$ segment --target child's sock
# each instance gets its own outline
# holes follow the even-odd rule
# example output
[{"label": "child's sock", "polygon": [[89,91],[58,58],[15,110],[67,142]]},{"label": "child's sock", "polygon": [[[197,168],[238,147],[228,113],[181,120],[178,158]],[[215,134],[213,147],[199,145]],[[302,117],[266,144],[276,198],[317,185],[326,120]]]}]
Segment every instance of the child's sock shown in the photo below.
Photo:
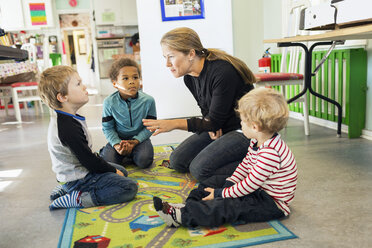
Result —
[{"label": "child's sock", "polygon": [[66,194],[67,192],[63,189],[62,185],[58,184],[53,190],[51,193],[50,197],[50,201],[51,199],[52,201]]},{"label": "child's sock", "polygon": [[62,208],[83,207],[82,206],[81,200],[80,198],[81,192],[79,191],[73,191],[69,194],[65,194],[65,195],[58,198],[51,203],[49,207],[51,211],[52,210]]},{"label": "child's sock", "polygon": [[176,208],[172,206],[167,202],[163,202],[160,198],[156,197],[153,197],[153,200],[155,209],[159,215],[165,222],[169,227],[177,227],[181,225],[181,212],[179,208]]}]

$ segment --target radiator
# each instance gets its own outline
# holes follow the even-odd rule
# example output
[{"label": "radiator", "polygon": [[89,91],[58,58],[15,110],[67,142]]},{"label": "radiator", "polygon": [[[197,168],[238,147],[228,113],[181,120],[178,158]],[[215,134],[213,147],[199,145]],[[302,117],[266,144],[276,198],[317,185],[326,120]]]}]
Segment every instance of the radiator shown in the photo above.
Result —
[{"label": "radiator", "polygon": [[[363,48],[353,49],[334,50],[319,70],[316,76],[312,77],[312,89],[321,94],[340,103],[342,107],[342,123],[348,126],[348,136],[351,138],[359,137],[365,125],[366,101],[367,79],[367,53]],[[337,108],[332,104],[312,95],[307,92],[309,108],[309,115],[333,122],[337,122],[338,114]],[[273,54],[271,60],[272,72],[279,72],[281,59],[281,54]],[[316,66],[327,51],[314,51],[312,57],[312,72]],[[286,86],[287,94],[289,98],[301,92],[301,86]],[[292,103],[289,105],[290,111],[301,113],[303,112],[302,103]],[[276,89],[280,90],[280,85]]]}]

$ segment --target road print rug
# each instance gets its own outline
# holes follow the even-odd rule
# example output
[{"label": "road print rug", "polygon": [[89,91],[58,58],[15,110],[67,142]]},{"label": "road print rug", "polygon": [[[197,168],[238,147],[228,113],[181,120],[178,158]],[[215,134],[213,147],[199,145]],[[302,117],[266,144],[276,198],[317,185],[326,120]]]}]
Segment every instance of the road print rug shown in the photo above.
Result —
[{"label": "road print rug", "polygon": [[58,248],[72,247],[77,248],[82,247],[87,248],[92,247],[107,248],[136,248],[159,247],[242,247],[287,239],[296,238],[294,234],[278,221],[274,221],[241,225],[224,225],[217,228],[197,228],[189,229],[184,227],[178,228],[168,228],[155,210],[152,203],[152,197],[157,196],[170,202],[179,203],[184,202],[190,191],[194,188],[196,183],[190,175],[178,173],[164,166],[163,160],[167,160],[177,144],[154,146],[155,155],[153,165],[148,169],[142,170],[135,167],[128,166],[129,177],[135,179],[139,185],[139,190],[135,199],[129,203],[80,209],[72,208],[67,210],[64,225],[61,232]]}]

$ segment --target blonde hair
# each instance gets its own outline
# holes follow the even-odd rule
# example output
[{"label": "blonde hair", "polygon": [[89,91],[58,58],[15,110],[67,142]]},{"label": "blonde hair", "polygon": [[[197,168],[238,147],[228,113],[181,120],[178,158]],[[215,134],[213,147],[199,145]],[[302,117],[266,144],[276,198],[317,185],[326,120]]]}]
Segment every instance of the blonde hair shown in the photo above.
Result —
[{"label": "blonde hair", "polygon": [[243,96],[238,102],[238,107],[237,111],[240,115],[243,122],[253,122],[259,127],[261,132],[277,132],[284,128],[288,120],[289,115],[289,111],[287,103],[283,95],[277,91],[267,88],[257,88],[252,90]]},{"label": "blonde hair", "polygon": [[47,69],[42,73],[40,77],[40,81],[38,87],[39,94],[41,98],[49,107],[53,109],[62,108],[62,104],[57,98],[57,94],[59,93],[64,96],[68,95],[68,84],[74,74],[77,73],[72,67],[66,66],[58,65],[60,66],[55,66]]},{"label": "blonde hair", "polygon": [[110,78],[112,82],[117,80],[117,78],[119,74],[120,69],[127,66],[132,66],[137,68],[138,74],[141,79],[141,72],[139,66],[137,62],[129,58],[122,58],[115,61],[110,68],[109,73]]},{"label": "blonde hair", "polygon": [[167,46],[171,49],[187,54],[193,49],[198,57],[205,57],[205,59],[210,61],[217,60],[224,60],[232,64],[234,68],[238,71],[245,83],[249,84],[253,84],[256,80],[254,75],[245,63],[241,60],[233,56],[232,56],[221,50],[212,48],[206,49],[203,46],[197,33],[193,30],[185,27],[176,28],[165,33],[162,38],[160,43]]}]

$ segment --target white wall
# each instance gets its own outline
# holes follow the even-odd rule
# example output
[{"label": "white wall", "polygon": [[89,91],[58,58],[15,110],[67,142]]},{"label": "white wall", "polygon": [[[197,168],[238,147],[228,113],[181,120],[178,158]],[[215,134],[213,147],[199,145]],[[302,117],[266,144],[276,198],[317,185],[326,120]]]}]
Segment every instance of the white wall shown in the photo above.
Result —
[{"label": "white wall", "polygon": [[261,57],[264,51],[264,46],[263,42],[264,36],[263,0],[233,0],[232,2],[234,45],[234,55],[244,61],[250,69],[254,72],[258,72],[258,61]]},{"label": "white wall", "polygon": [[280,51],[275,44],[264,44],[263,39],[272,39],[282,37],[282,1],[274,0],[232,0],[232,8],[234,51],[234,55],[244,61],[253,72],[258,72],[258,62],[265,50],[270,47],[270,53],[280,53]]},{"label": "white wall", "polygon": [[182,78],[175,79],[165,64],[160,45],[160,40],[163,34],[172,29],[178,27],[188,27],[193,29],[198,33],[205,48],[219,48],[231,54],[233,53],[232,19],[231,10],[231,0],[205,0],[205,19],[173,21],[162,22],[160,4],[158,0],[137,0],[137,6],[138,22],[141,45],[141,64],[143,73],[142,77],[145,92],[151,95],[155,98],[158,115],[158,118],[169,118],[193,116],[201,115],[200,109],[197,107],[196,102],[193,97],[184,84]]},{"label": "white wall", "polygon": [[368,40],[367,53],[367,90],[366,109],[366,124],[365,129],[371,131],[372,131],[372,40]]}]

